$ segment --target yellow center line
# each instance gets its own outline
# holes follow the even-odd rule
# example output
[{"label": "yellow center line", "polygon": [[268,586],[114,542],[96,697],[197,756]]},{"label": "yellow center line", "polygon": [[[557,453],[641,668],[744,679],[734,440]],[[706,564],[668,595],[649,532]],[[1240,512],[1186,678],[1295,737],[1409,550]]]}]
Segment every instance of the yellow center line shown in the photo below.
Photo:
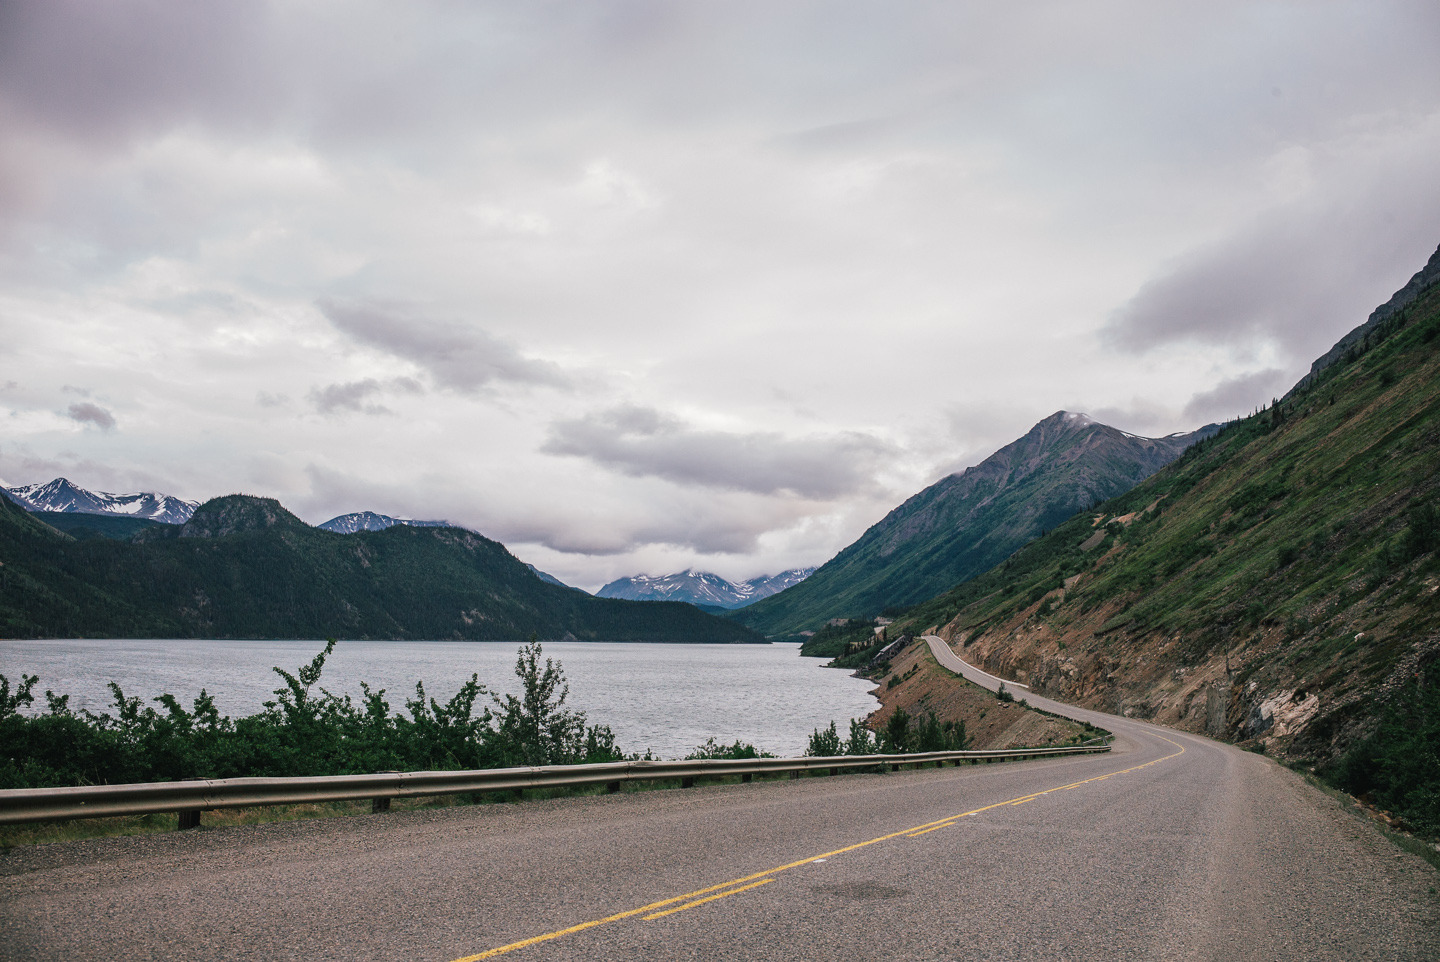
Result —
[{"label": "yellow center line", "polygon": [[750,884],[695,900],[670,909],[643,916],[646,921],[658,919],[706,903],[720,899],[773,882],[775,878],[765,878]]},{"label": "yellow center line", "polygon": [[[628,910],[456,959],[452,962],[476,962],[542,943],[602,925],[638,916],[657,918],[672,913],[654,911],[681,903],[690,903],[671,910],[676,911],[775,881],[769,876],[901,837],[912,837],[950,825],[960,818],[1011,805],[1020,804],[1053,792],[1068,790],[1154,765],[1185,753],[1184,747],[1170,739],[1156,735],[1180,751],[1119,771],[1097,776],[953,815],[762,871]],[[717,892],[722,893],[711,898],[700,898]]]}]

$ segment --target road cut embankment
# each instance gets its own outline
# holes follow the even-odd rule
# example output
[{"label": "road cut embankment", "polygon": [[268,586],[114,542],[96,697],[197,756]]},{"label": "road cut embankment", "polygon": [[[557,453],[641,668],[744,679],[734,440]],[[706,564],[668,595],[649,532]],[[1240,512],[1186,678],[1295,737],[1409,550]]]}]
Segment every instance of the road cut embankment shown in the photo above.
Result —
[{"label": "road cut embankment", "polygon": [[954,671],[939,664],[927,640],[916,639],[891,659],[889,672],[878,679],[879,687],[873,692],[882,704],[867,720],[872,728],[880,732],[897,709],[902,709],[914,719],[932,713],[939,722],[963,722],[970,741],[966,747],[979,750],[1067,744],[1089,736],[1083,724],[1030,709],[1020,701],[1029,696],[1021,687],[1013,690],[1014,701],[1002,701],[993,692],[969,682]]}]

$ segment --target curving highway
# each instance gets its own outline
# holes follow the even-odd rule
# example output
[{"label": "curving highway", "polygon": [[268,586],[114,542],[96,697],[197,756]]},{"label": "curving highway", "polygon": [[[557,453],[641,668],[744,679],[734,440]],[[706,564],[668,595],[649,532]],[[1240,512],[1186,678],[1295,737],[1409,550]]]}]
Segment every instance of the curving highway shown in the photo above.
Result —
[{"label": "curving highway", "polygon": [[[1425,862],[1396,849],[1336,803],[1272,761],[1196,736],[1058,704],[1024,693],[1037,706],[1091,721],[1116,733],[1115,751],[1107,756],[590,797],[35,846],[0,853],[0,959],[299,959],[538,960],[1405,959],[1440,959],[1440,876]],[[972,674],[938,638],[927,641],[953,670]]]}]

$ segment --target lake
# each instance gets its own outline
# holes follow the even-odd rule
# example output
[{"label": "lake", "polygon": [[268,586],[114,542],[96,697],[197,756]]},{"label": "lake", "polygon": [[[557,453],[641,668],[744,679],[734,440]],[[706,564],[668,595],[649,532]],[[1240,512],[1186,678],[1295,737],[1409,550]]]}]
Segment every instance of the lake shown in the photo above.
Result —
[{"label": "lake", "polygon": [[[802,753],[813,730],[835,721],[843,734],[849,718],[862,718],[879,705],[869,693],[874,684],[798,655],[798,644],[727,645],[549,642],[543,653],[561,663],[572,691],[566,705],[586,711],[590,724],[609,724],[624,752],[652,751],[660,758],[680,758],[710,737],[726,744],[740,740],[783,757]],[[323,649],[324,642],[208,640],[0,640],[0,670],[14,685],[21,674],[39,675],[35,706],[44,709],[44,689],[70,695],[71,709],[110,710],[114,702],[107,683],[117,682],[126,695],[148,700],[168,691],[188,706],[202,687],[213,696],[221,713],[236,717],[256,713],[284,681],[270,669],[276,665],[294,673]],[[341,641],[326,664],[318,687],[359,697],[361,681],[386,692],[392,711],[401,711],[421,680],[429,697],[444,702],[474,673],[490,691],[519,693],[519,684],[513,672],[519,643],[479,642]]]}]

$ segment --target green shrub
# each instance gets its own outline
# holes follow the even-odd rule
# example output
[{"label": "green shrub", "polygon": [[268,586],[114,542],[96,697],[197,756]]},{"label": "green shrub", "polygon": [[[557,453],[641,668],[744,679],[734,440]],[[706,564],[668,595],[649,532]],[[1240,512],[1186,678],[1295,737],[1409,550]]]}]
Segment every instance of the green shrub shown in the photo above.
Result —
[{"label": "green shrub", "polygon": [[738,740],[731,745],[718,744],[712,736],[686,756],[686,760],[719,759],[750,759],[775,757],[772,753],[758,751],[753,744],[745,743]]},{"label": "green shrub", "polygon": [[950,751],[957,751],[965,749],[968,743],[964,721],[939,723],[932,713],[927,713],[916,728],[913,739],[913,750],[917,752]]},{"label": "green shrub", "polygon": [[188,709],[169,693],[154,699],[159,709],[127,695],[112,682],[113,710],[99,713],[70,710],[67,696],[46,691],[47,711],[37,715],[20,714],[20,709],[33,703],[34,676],[22,676],[12,693],[10,680],[0,674],[0,789],[255,776],[277,777],[350,774],[390,770],[448,770],[623,760],[609,727],[587,725],[585,713],[564,707],[568,692],[561,666],[542,656],[541,646],[533,640],[518,652],[516,669],[521,695],[492,696],[473,676],[445,703],[428,697],[421,682],[402,713],[392,713],[384,693],[363,685],[361,703],[318,687],[326,658],[334,651],[334,641],[295,674],[276,667],[283,684],[259,713],[233,720],[220,714],[204,689]]},{"label": "green shrub", "polygon": [[814,757],[823,757],[838,756],[844,754],[843,746],[834,721],[832,720],[827,729],[816,729],[811,736],[804,755]]},{"label": "green shrub", "polygon": [[887,722],[886,727],[881,736],[881,751],[892,754],[902,754],[910,751],[910,715],[902,708],[897,707]]},{"label": "green shrub", "polygon": [[850,722],[849,735],[844,747],[844,755],[868,755],[877,753],[878,748],[874,734],[861,720],[852,719]]}]

